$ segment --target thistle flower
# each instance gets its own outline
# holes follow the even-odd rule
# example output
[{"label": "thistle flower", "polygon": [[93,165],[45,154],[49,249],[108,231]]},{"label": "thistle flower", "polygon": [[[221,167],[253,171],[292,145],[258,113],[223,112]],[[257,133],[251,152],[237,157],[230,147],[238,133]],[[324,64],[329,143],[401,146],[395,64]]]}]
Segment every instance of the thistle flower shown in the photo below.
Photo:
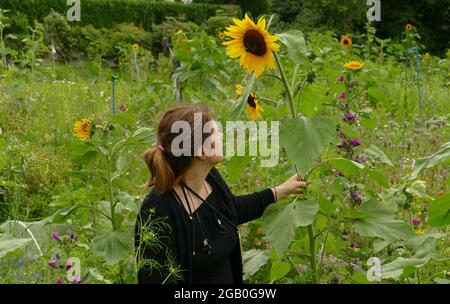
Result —
[{"label": "thistle flower", "polygon": [[337,81],[342,82],[344,81],[344,77],[345,76],[341,75],[337,78]]},{"label": "thistle flower", "polygon": [[56,260],[52,260],[48,262],[48,266],[53,267],[51,268],[56,268],[58,262]]},{"label": "thistle flower", "polygon": [[59,261],[61,258],[62,257],[58,254],[60,253],[56,253],[53,257],[53,260]]},{"label": "thistle flower", "polygon": [[339,148],[343,149],[348,147],[348,144],[346,140],[345,139],[341,139],[343,140],[336,146]]},{"label": "thistle flower", "polygon": [[74,241],[77,241],[78,239],[77,235],[72,231],[70,234],[70,239]]},{"label": "thistle flower", "polygon": [[56,231],[52,233],[52,238],[57,241],[60,241],[61,240],[61,236],[59,232]]},{"label": "thistle flower", "polygon": [[361,141],[357,139],[352,139],[354,140],[350,140],[350,144],[355,147],[359,146],[363,143]]},{"label": "thistle flower", "polygon": [[342,131],[343,130],[338,130],[337,135],[337,136],[342,138],[346,136],[345,135]]},{"label": "thistle flower", "polygon": [[355,120],[357,116],[356,115],[356,114],[350,112],[346,114],[342,119],[342,121],[347,122]]},{"label": "thistle flower", "polygon": [[340,94],[339,92],[338,98],[340,101],[344,100],[346,95],[345,96],[345,92],[341,92]]},{"label": "thistle flower", "polygon": [[65,269],[68,270],[70,270],[73,266],[73,264],[71,260],[68,260],[66,263]]},{"label": "thistle flower", "polygon": [[359,245],[355,242],[351,242],[351,243],[350,247],[354,249],[357,248],[359,248]]},{"label": "thistle flower", "polygon": [[343,175],[342,171],[338,171],[337,174],[337,176],[342,177],[344,177],[344,173]]},{"label": "thistle flower", "polygon": [[419,219],[415,217],[412,219],[412,223],[415,227],[416,226],[420,225],[421,222],[420,219]]}]

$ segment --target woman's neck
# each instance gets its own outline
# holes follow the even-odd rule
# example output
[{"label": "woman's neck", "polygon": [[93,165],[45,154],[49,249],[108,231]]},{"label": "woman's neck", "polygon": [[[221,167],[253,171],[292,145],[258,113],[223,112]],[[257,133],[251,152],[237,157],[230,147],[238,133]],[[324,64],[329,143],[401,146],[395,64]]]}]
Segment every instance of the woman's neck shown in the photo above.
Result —
[{"label": "woman's neck", "polygon": [[200,165],[195,165],[191,166],[187,169],[183,175],[183,179],[187,186],[188,186],[197,193],[200,194],[202,189],[204,188],[204,184],[207,176],[212,168],[212,166],[210,165],[204,165],[198,164]]}]

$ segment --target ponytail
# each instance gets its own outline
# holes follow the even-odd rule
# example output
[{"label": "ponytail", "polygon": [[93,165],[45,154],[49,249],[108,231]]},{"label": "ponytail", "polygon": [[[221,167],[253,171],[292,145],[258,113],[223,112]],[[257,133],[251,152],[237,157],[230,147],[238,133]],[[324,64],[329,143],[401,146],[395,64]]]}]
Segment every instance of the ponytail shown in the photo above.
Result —
[{"label": "ponytail", "polygon": [[160,148],[156,147],[148,150],[144,153],[144,161],[149,169],[151,174],[151,179],[146,185],[146,187],[154,186],[159,192],[164,192],[168,190],[172,189],[175,181],[175,176],[173,171],[169,163],[165,158],[164,153]]}]

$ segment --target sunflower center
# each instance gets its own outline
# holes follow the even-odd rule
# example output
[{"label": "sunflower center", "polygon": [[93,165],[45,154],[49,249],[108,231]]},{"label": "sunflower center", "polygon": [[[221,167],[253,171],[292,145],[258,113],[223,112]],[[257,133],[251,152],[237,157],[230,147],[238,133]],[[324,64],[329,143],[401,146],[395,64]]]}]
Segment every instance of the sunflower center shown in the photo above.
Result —
[{"label": "sunflower center", "polygon": [[251,93],[248,97],[247,102],[250,107],[255,108],[256,108],[256,96],[252,94]]},{"label": "sunflower center", "polygon": [[345,45],[349,44],[349,41],[345,39],[344,42]]},{"label": "sunflower center", "polygon": [[245,48],[247,52],[249,52],[257,56],[262,56],[266,53],[267,49],[266,43],[263,36],[259,31],[255,30],[249,30],[245,32],[244,39],[243,38]]}]

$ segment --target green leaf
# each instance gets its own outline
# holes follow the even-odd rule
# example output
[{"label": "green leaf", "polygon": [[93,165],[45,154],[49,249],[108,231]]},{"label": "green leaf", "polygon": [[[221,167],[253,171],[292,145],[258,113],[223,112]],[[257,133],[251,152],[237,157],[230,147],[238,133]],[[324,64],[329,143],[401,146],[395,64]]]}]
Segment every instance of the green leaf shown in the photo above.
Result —
[{"label": "green leaf", "polygon": [[278,204],[272,204],[265,211],[262,225],[268,239],[271,241],[273,246],[277,251],[280,256],[283,256],[286,250],[293,240],[295,236],[296,229],[299,227],[303,227],[312,224],[319,209],[319,203],[315,201],[306,200],[308,201],[295,201],[286,205]]},{"label": "green leaf", "polygon": [[103,257],[108,264],[114,264],[128,257],[133,246],[133,235],[129,233],[125,232],[114,231],[101,236],[97,237],[92,240],[93,247],[92,248],[95,254],[99,256]]},{"label": "green leaf", "polygon": [[340,159],[333,159],[329,161],[337,170],[341,171],[344,175],[345,176],[349,176],[361,171],[365,168],[365,166],[357,162],[348,159],[342,158]]},{"label": "green leaf", "polygon": [[364,171],[366,172],[368,177],[372,180],[376,182],[381,186],[386,188],[389,187],[389,180],[385,175],[380,172],[376,170],[372,170],[367,167],[366,167]]},{"label": "green leaf", "polygon": [[392,162],[389,159],[383,151],[377,147],[373,145],[368,146],[370,147],[364,149],[365,152],[378,162],[386,164],[390,166],[393,166]]},{"label": "green leaf", "polygon": [[450,142],[447,142],[441,146],[440,150],[430,156],[422,158],[418,158],[415,163],[415,165],[410,179],[415,179],[420,173],[423,169],[431,168],[438,165],[450,162]]},{"label": "green leaf", "polygon": [[280,41],[287,47],[288,51],[288,55],[291,60],[296,64],[300,64],[304,63],[306,57],[307,49],[306,41],[302,32],[298,30],[289,30],[289,31],[276,35],[280,37]]},{"label": "green leaf", "polygon": [[390,100],[388,96],[385,94],[379,89],[375,87],[371,87],[367,89],[367,91],[368,95],[380,102],[381,104],[388,105],[390,104]]},{"label": "green leaf", "polygon": [[46,224],[59,223],[64,223],[67,219],[73,212],[79,208],[78,204],[74,206],[68,207],[57,210],[54,214],[47,218],[48,220]]},{"label": "green leaf", "polygon": [[287,153],[297,167],[301,174],[306,174],[317,158],[324,150],[328,144],[329,144],[334,140],[336,131],[334,120],[327,117],[316,116],[318,117],[301,117],[296,119],[292,119],[282,124],[280,132],[280,142],[283,148],[285,148]]},{"label": "green leaf", "polygon": [[251,249],[251,250],[244,252],[243,253],[243,259],[244,279],[246,279],[250,276],[256,273],[260,268],[266,264],[269,258],[269,251],[265,250],[261,250]]},{"label": "green leaf", "polygon": [[131,112],[120,112],[113,114],[111,112],[110,117],[110,121],[117,124],[124,126],[125,125],[132,126],[136,124],[136,115]]},{"label": "green leaf", "polygon": [[2,171],[6,165],[7,163],[7,158],[8,160],[6,152],[2,151],[0,151],[0,171]]},{"label": "green leaf", "polygon": [[328,216],[335,212],[336,208],[336,206],[331,202],[325,198],[323,197],[321,197],[318,199],[320,207],[319,212],[319,213],[323,215]]},{"label": "green leaf", "polygon": [[225,164],[226,164],[226,170],[228,177],[229,182],[232,183],[236,182],[249,162],[250,162],[251,158],[250,156],[234,156],[227,160]]},{"label": "green leaf", "polygon": [[273,262],[272,265],[270,273],[270,278],[271,282],[277,281],[278,280],[284,277],[289,273],[291,269],[291,265],[290,263],[282,262]]},{"label": "green leaf", "polygon": [[248,97],[252,91],[256,79],[256,75],[257,74],[253,73],[250,77],[250,79],[247,84],[244,88],[242,93],[238,100],[234,105],[231,111],[230,116],[230,120],[238,120],[241,116],[247,104]]},{"label": "green leaf", "polygon": [[141,143],[151,143],[155,141],[155,132],[153,128],[144,128],[144,127],[136,130],[131,137],[127,138],[126,143],[126,144]]},{"label": "green leaf", "polygon": [[364,216],[361,218],[356,220],[355,228],[359,230],[361,235],[369,237],[378,237],[388,241],[403,240],[407,240],[416,236],[410,225],[409,225],[403,221],[396,219],[392,211],[381,203],[380,203],[375,200],[370,200],[362,204],[362,209],[361,211]]},{"label": "green leaf", "polygon": [[446,193],[448,194],[443,195],[432,202],[429,207],[429,211],[428,224],[431,226],[437,227],[446,225],[450,225],[450,193]]},{"label": "green leaf", "polygon": [[30,238],[14,238],[12,235],[8,234],[2,234],[4,235],[0,235],[0,259],[14,254],[18,251],[24,248],[28,243],[32,241],[32,239]]}]

